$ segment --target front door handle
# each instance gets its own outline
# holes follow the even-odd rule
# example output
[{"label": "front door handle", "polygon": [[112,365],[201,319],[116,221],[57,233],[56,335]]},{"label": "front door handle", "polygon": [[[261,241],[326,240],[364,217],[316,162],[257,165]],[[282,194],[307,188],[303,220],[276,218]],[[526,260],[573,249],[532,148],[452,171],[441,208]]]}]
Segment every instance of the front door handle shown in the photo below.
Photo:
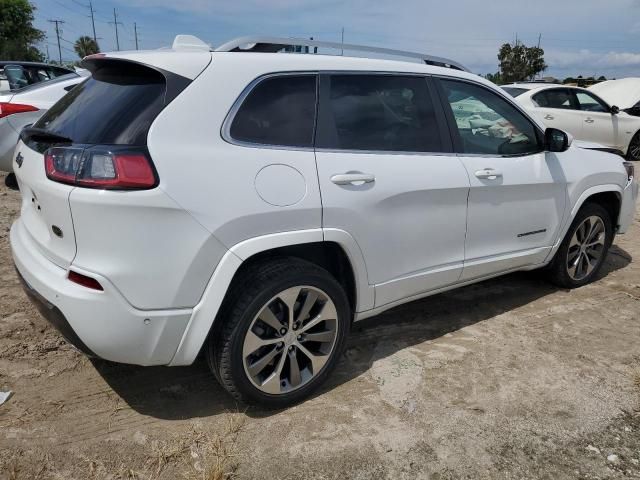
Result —
[{"label": "front door handle", "polygon": [[549,120],[554,120],[555,117],[551,116],[553,115],[548,114],[546,115],[545,115],[544,119]]},{"label": "front door handle", "polygon": [[585,121],[585,123],[590,123],[588,124],[594,123],[594,120],[591,118],[587,118]]},{"label": "front door handle", "polygon": [[361,185],[367,183],[371,183],[375,181],[375,177],[373,174],[369,174],[358,172],[348,172],[346,173],[333,175],[331,178],[332,182],[337,185]]},{"label": "front door handle", "polygon": [[484,179],[493,180],[497,179],[498,177],[502,177],[502,172],[499,172],[501,171],[490,168],[484,168],[486,169],[479,170],[475,172],[475,176],[480,179]]}]

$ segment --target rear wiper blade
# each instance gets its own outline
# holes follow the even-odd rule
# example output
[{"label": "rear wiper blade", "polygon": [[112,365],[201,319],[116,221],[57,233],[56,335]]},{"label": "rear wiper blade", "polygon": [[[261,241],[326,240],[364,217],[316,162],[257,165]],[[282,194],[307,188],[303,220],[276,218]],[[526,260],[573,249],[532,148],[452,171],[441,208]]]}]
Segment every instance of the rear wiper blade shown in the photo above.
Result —
[{"label": "rear wiper blade", "polygon": [[69,138],[46,130],[46,129],[35,127],[26,127],[22,129],[20,136],[22,140],[26,142],[26,141],[30,140],[38,142],[38,141],[50,143],[73,143],[73,140]]}]

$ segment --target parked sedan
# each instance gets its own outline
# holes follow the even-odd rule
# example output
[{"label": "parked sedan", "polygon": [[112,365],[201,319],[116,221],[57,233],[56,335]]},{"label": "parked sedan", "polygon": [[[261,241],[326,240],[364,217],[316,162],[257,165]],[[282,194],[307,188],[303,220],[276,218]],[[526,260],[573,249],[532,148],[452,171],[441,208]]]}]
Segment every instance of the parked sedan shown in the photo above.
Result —
[{"label": "parked sedan", "polygon": [[54,79],[12,91],[0,92],[0,170],[12,172],[12,155],[21,130],[25,126],[33,123],[45,112],[71,89],[90,75],[88,71],[84,70],[77,73],[70,73]]},{"label": "parked sedan", "polygon": [[34,84],[47,81],[73,72],[75,71],[62,67],[40,62],[2,61],[0,61],[0,91],[7,90],[16,90]]},{"label": "parked sedan", "polygon": [[564,130],[572,134],[576,139],[600,144],[606,147],[620,152],[631,160],[640,160],[640,117],[633,115],[620,106],[606,101],[591,90],[563,85],[538,83],[521,83],[502,87],[510,94],[527,110],[536,116],[548,126]]}]

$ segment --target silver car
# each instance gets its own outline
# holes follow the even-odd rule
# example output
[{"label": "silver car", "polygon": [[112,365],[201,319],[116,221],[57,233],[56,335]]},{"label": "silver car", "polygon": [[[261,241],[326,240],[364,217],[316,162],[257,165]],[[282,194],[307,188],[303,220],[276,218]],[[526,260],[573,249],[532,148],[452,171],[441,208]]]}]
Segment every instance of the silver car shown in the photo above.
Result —
[{"label": "silver car", "polygon": [[88,77],[90,73],[85,70],[74,73],[70,73],[45,82],[30,85],[20,89],[0,92],[0,170],[11,172],[12,166],[13,152],[18,140],[19,134],[23,127],[33,123],[45,112],[69,91]]}]

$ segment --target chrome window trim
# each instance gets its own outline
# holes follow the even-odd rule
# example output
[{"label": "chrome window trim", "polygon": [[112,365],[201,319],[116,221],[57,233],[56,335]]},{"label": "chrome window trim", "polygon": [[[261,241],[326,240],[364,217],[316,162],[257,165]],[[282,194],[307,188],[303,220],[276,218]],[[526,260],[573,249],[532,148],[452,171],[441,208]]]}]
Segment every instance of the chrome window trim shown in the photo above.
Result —
[{"label": "chrome window trim", "polygon": [[234,139],[231,134],[230,129],[236,115],[246,99],[257,86],[264,81],[275,77],[311,75],[316,76],[316,102],[314,118],[314,123],[312,143],[314,143],[317,118],[318,102],[318,71],[284,71],[280,72],[274,72],[261,75],[252,80],[243,90],[233,104],[222,123],[221,130],[221,136],[224,141],[230,144],[243,147],[265,149],[284,150],[314,152],[313,146],[309,147],[304,147],[273,144],[263,144],[255,142],[250,142]]},{"label": "chrome window trim", "polygon": [[457,156],[456,152],[426,152],[406,151],[384,150],[356,150],[346,149],[324,148],[315,148],[315,151],[319,153],[343,153],[367,155],[394,155],[417,156]]},{"label": "chrome window trim", "polygon": [[[515,158],[537,155],[545,152],[544,147],[540,151],[523,154],[504,155],[490,154],[475,154],[456,152],[425,152],[378,150],[361,150],[290,146],[247,142],[234,139],[230,133],[230,128],[235,116],[246,98],[256,86],[264,80],[275,77],[288,76],[313,75],[317,76],[316,88],[319,89],[319,75],[345,74],[362,75],[385,75],[417,77],[428,78],[428,77],[459,81],[469,83],[495,93],[512,105],[532,123],[537,132],[544,136],[544,132],[530,115],[505,92],[492,89],[482,83],[452,75],[397,71],[353,70],[305,70],[303,71],[286,71],[272,72],[258,76],[249,83],[234,102],[222,123],[221,136],[224,141],[232,145],[248,148],[310,152],[335,153],[345,153],[369,155],[409,155],[455,157]],[[317,123],[319,95],[317,89],[316,94],[316,107],[314,123],[314,142]]]},{"label": "chrome window trim", "polygon": [[267,79],[282,76],[314,75],[318,77],[316,85],[316,108],[314,122],[314,144],[315,142],[315,131],[317,127],[319,95],[319,75],[379,75],[427,78],[430,74],[418,72],[388,71],[348,70],[306,70],[304,71],[286,71],[272,72],[258,76],[249,83],[234,102],[222,123],[221,136],[224,141],[232,145],[250,148],[315,152],[345,153],[346,152],[368,154],[418,155],[443,156],[455,156],[455,152],[426,152],[404,151],[372,150],[362,150],[304,147],[270,144],[263,144],[238,140],[233,138],[229,130],[237,113],[248,96],[258,84]]}]

